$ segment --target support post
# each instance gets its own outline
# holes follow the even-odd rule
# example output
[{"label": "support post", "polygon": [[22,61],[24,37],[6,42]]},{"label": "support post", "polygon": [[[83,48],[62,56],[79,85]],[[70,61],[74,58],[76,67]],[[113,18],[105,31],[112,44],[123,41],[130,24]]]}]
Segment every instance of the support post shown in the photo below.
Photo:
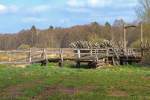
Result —
[{"label": "support post", "polygon": [[60,49],[59,52],[60,59],[59,62],[59,66],[62,67],[63,67],[64,58],[63,57],[63,49]]},{"label": "support post", "polygon": [[76,66],[78,69],[80,66],[80,62],[81,54],[80,49],[77,49],[78,59],[77,57]]},{"label": "support post", "polygon": [[112,62],[115,67],[116,64],[115,59],[116,58],[112,57]]},{"label": "support post", "polygon": [[141,27],[141,56],[143,59],[144,54],[143,47],[143,26],[142,21],[140,25]]},{"label": "support post", "polygon": [[30,48],[29,53],[29,62],[31,65],[32,61],[31,50]]},{"label": "support post", "polygon": [[90,56],[94,55],[92,53],[92,48],[90,51]]},{"label": "support post", "polygon": [[143,44],[143,25],[141,21],[141,47]]},{"label": "support post", "polygon": [[47,60],[48,60],[47,56],[46,49],[43,49],[44,59]]},{"label": "support post", "polygon": [[97,63],[99,59],[98,58],[98,50],[96,48],[96,61]]},{"label": "support post", "polygon": [[80,49],[77,50],[78,55],[78,59],[80,59],[81,58]]},{"label": "support post", "polygon": [[126,35],[126,31],[127,31],[124,23],[123,27],[124,31],[123,39],[124,43],[123,41],[124,47],[124,53],[126,53],[127,47]]},{"label": "support post", "polygon": [[108,66],[109,62],[109,49],[107,47],[106,54],[106,63]]},{"label": "support post", "polygon": [[76,67],[79,68],[80,66],[80,60],[77,60],[76,63]]},{"label": "support post", "polygon": [[12,58],[11,50],[9,53],[8,51],[9,57],[9,62],[13,61],[12,60],[11,56]]},{"label": "support post", "polygon": [[46,54],[46,49],[43,49],[43,57],[44,61],[42,65],[46,66],[48,62],[47,53]]}]

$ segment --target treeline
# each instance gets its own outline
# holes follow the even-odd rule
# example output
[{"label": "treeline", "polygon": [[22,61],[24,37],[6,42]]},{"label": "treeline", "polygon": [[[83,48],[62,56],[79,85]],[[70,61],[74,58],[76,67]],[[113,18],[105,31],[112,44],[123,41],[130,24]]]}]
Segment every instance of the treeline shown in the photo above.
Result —
[{"label": "treeline", "polygon": [[[118,43],[120,43],[121,45],[123,38],[123,24],[126,23],[122,20],[116,20],[113,25],[110,25],[107,21],[105,25],[100,25],[99,23],[95,22],[88,24],[89,25],[76,26],[69,28],[55,28],[52,26],[51,25],[48,29],[42,30],[38,29],[34,26],[30,27],[32,28],[28,30],[23,30],[18,33],[14,34],[6,34],[0,35],[0,49],[3,50],[8,50],[24,48],[36,47],[41,48],[67,48],[71,42],[79,41],[80,40],[91,41],[95,41],[95,42],[105,39],[112,41],[117,44]],[[130,28],[127,33],[128,46],[132,46],[136,47],[140,46],[140,26],[136,27],[138,28]],[[145,41],[149,41],[150,39],[150,24],[144,24],[144,39]]]}]

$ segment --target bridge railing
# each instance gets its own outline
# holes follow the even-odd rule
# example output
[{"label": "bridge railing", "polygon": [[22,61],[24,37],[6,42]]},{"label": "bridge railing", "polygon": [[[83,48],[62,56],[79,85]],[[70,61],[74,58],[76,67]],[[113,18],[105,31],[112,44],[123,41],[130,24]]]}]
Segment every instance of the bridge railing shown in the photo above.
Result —
[{"label": "bridge railing", "polygon": [[[116,54],[120,55],[124,52],[117,49],[110,48],[100,49],[79,49],[61,48],[30,48],[32,49],[24,50],[18,50],[4,51],[0,51],[0,64],[9,64],[13,63],[15,64],[19,64],[23,63],[28,64],[36,62],[43,60],[50,59],[61,59],[59,60],[68,59],[75,59],[73,60],[80,59],[87,59],[98,58],[103,57],[116,56]],[[128,49],[127,52],[127,56],[132,55],[137,56],[141,55],[140,54],[139,50],[135,49]]]}]

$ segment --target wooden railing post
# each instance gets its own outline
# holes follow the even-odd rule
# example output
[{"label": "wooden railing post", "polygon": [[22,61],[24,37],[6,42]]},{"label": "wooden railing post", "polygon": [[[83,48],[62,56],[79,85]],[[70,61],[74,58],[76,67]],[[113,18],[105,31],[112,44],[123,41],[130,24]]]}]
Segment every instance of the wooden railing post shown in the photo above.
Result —
[{"label": "wooden railing post", "polygon": [[29,53],[29,62],[31,65],[32,61],[32,54],[30,53],[32,53],[30,48]]},{"label": "wooden railing post", "polygon": [[99,59],[98,58],[98,50],[96,48],[96,63]]},{"label": "wooden railing post", "polygon": [[107,47],[106,52],[106,64],[109,64],[109,49]]},{"label": "wooden railing post", "polygon": [[91,57],[93,55],[92,50],[91,48],[90,53]]},{"label": "wooden railing post", "polygon": [[78,57],[76,61],[76,66],[77,68],[80,67],[80,63],[81,53],[80,49],[77,49],[77,53]]},{"label": "wooden railing post", "polygon": [[11,52],[12,51],[8,52],[9,56],[9,62],[13,61],[12,60],[11,56],[12,58]]},{"label": "wooden railing post", "polygon": [[48,62],[48,59],[46,49],[44,47],[42,54],[42,58],[43,62],[42,60],[42,66],[46,66]]},{"label": "wooden railing post", "polygon": [[63,57],[63,49],[61,49],[61,58],[62,64],[64,60]]},{"label": "wooden railing post", "polygon": [[43,49],[43,56],[44,60],[48,60],[47,55],[46,49]]},{"label": "wooden railing post", "polygon": [[78,59],[82,58],[81,57],[81,53],[79,48],[77,51],[78,55]]}]

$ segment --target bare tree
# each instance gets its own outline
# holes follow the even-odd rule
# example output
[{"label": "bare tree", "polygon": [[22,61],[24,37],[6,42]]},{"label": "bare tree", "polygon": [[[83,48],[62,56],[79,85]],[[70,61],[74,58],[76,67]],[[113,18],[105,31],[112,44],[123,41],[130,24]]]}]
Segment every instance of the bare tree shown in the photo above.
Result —
[{"label": "bare tree", "polygon": [[150,0],[139,0],[139,3],[136,8],[136,12],[139,18],[143,20],[142,21],[146,22],[150,22]]}]

